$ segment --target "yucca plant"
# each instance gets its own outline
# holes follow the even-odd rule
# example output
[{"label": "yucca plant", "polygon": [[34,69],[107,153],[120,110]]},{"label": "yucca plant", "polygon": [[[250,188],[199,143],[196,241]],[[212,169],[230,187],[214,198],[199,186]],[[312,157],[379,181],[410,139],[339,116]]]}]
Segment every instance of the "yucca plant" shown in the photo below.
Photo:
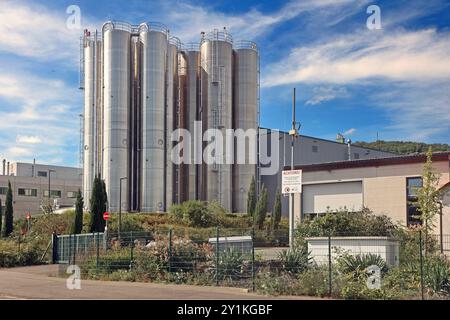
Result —
[{"label": "yucca plant", "polygon": [[279,253],[278,258],[281,262],[281,266],[282,270],[288,272],[296,274],[302,272],[306,270],[311,260],[309,253],[306,248],[302,247],[304,248],[299,248],[284,250]]},{"label": "yucca plant", "polygon": [[341,272],[348,274],[354,273],[355,276],[366,272],[366,269],[370,266],[375,265],[379,267],[382,273],[386,273],[388,270],[386,263],[380,256],[376,254],[369,253],[367,254],[359,254],[355,255],[349,254],[345,254],[338,259],[338,265]]},{"label": "yucca plant", "polygon": [[450,272],[449,267],[446,261],[442,259],[438,258],[432,259],[427,260],[424,266],[425,276],[424,278],[426,287],[432,290],[430,293],[440,295],[450,295]]}]

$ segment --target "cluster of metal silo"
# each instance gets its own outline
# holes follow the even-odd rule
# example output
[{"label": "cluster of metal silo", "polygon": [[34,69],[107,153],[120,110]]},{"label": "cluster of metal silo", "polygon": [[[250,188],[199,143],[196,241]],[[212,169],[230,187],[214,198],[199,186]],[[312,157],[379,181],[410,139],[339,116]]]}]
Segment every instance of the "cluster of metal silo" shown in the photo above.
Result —
[{"label": "cluster of metal silo", "polygon": [[259,55],[255,44],[250,42],[238,42],[233,46],[232,36],[225,30],[202,33],[199,43],[183,45],[178,38],[171,36],[166,26],[155,23],[145,23],[136,25],[120,22],[108,22],[103,25],[102,34],[93,36],[86,30],[82,42],[85,105],[84,112],[84,196],[88,205],[94,177],[98,174],[105,180],[109,203],[109,210],[118,211],[120,204],[123,211],[164,212],[173,204],[191,199],[216,200],[229,210],[244,212],[246,208],[247,191],[257,167],[253,164],[235,165],[224,161],[240,150],[227,151],[223,147],[223,160],[213,164],[195,163],[195,154],[210,142],[195,146],[192,140],[188,164],[173,164],[171,157],[172,148],[177,143],[172,141],[172,132],[178,128],[188,129],[193,140],[196,133],[202,135],[208,129],[219,129],[225,138],[225,130],[237,128],[246,129],[258,127]]}]

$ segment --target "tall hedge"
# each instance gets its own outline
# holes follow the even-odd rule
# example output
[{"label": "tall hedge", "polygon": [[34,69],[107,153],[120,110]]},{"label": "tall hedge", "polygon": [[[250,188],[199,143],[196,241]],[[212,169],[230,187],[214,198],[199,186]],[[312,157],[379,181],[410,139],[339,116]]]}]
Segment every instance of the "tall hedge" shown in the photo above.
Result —
[{"label": "tall hedge", "polygon": [[5,224],[3,230],[3,235],[4,237],[8,237],[13,231],[13,196],[12,189],[10,181],[8,181],[8,188],[6,197],[5,210]]}]

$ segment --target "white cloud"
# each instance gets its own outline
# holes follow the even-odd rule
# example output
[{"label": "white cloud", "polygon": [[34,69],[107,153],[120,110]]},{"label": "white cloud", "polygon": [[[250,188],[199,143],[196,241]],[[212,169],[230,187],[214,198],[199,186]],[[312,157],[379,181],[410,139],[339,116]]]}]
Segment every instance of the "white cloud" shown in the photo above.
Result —
[{"label": "white cloud", "polygon": [[307,83],[333,83],[337,84],[354,83],[359,81],[380,78],[390,81],[425,81],[450,78],[450,33],[443,32],[439,33],[433,29],[414,31],[399,31],[395,32],[383,30],[370,31],[348,34],[329,41],[324,41],[292,50],[288,57],[267,67],[261,84],[267,87],[300,82]]},{"label": "white cloud", "polygon": [[42,140],[39,136],[25,135],[17,135],[16,140],[17,143],[22,144],[37,144],[42,142]]},{"label": "white cloud", "polygon": [[346,130],[343,134],[344,136],[348,136],[353,134],[355,133],[357,129],[353,128]]},{"label": "white cloud", "polygon": [[[67,60],[72,66],[77,66],[79,53],[79,40],[83,27],[80,30],[67,28],[66,22],[69,15],[64,11],[55,11],[39,5],[21,1],[2,1],[0,13],[0,51],[6,52],[20,56],[30,57],[44,61],[59,60]],[[94,24],[81,11],[82,24],[90,26]]]},{"label": "white cloud", "polygon": [[308,105],[317,105],[327,101],[333,100],[337,98],[341,98],[349,96],[348,95],[348,93],[345,87],[322,86],[313,89],[313,96],[306,101],[305,104]]}]

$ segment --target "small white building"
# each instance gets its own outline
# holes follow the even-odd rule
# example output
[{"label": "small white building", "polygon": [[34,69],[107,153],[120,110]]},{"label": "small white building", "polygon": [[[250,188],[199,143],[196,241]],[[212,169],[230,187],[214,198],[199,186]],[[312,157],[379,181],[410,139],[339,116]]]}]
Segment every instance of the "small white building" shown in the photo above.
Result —
[{"label": "small white building", "polygon": [[338,257],[345,253],[353,255],[365,255],[372,254],[380,256],[386,263],[388,267],[399,266],[399,241],[388,237],[375,237],[367,236],[365,237],[331,237],[330,243],[328,237],[317,237],[307,238],[308,246],[308,252],[315,263],[319,265],[328,264],[329,258],[329,243],[331,246],[331,254],[332,262],[335,262]]}]

